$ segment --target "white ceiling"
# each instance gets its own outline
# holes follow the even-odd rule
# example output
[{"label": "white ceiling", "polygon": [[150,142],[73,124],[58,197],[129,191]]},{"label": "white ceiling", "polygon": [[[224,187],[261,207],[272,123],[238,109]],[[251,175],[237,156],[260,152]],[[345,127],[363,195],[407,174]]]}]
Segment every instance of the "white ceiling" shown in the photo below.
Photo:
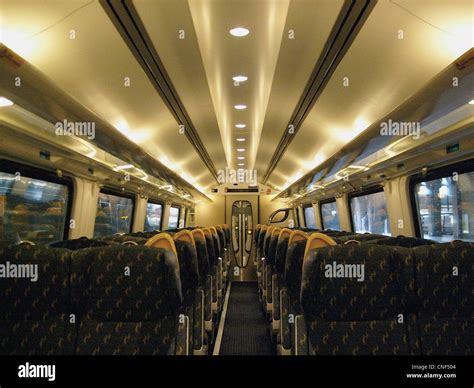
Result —
[{"label": "white ceiling", "polygon": [[[309,114],[269,180],[269,184],[284,188],[337,152],[343,146],[374,122],[384,117],[428,82],[434,76],[472,46],[472,21],[473,3],[469,0],[458,0],[447,3],[437,0],[409,1],[397,1],[433,23],[443,20],[442,28],[452,33],[445,32],[423,21],[391,2],[384,0],[378,2],[362,29]],[[343,86],[343,77],[349,77],[349,87]],[[398,30],[403,30],[405,39],[398,39]]]},{"label": "white ceiling", "polygon": [[[133,0],[134,5],[189,115],[217,169],[236,168],[237,147],[245,148],[245,168],[256,168],[261,179],[299,99],[341,8],[344,0],[153,0]],[[368,19],[267,182],[283,189],[330,156],[375,121],[383,117],[422,87],[436,74],[472,46],[472,26],[473,4],[471,0],[379,0]],[[97,1],[56,0],[0,0],[0,40],[30,62],[72,96],[122,132],[151,155],[162,162],[198,188],[206,192],[217,183],[187,138],[179,132],[177,123]],[[227,32],[236,25],[250,29],[250,34],[242,38],[233,37]],[[249,77],[247,81],[235,87],[231,78],[239,73]],[[239,103],[247,104],[247,110],[237,111],[232,107]],[[235,123],[247,123],[245,130],[235,129]],[[131,87],[123,86],[124,77],[131,77]],[[343,77],[349,77],[350,86],[343,86]],[[71,40],[68,34],[73,28],[77,37]],[[403,29],[404,39],[398,39],[398,31]],[[236,142],[236,137],[246,137],[246,142]],[[180,30],[184,31],[186,39],[179,39]],[[289,39],[289,30],[294,30],[294,39]]]}]

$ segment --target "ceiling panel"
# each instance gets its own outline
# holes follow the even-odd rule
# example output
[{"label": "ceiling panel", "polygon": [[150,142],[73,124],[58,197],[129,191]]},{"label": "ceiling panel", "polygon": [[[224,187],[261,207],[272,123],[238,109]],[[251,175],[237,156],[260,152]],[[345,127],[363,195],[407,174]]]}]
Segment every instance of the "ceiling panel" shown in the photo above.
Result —
[{"label": "ceiling panel", "polygon": [[[470,0],[461,0],[449,3],[449,8],[437,0],[427,0],[422,2],[407,1],[399,2],[407,6],[406,10],[390,1],[379,1],[364,26],[334,73],[330,81],[305,120],[293,142],[291,143],[274,173],[270,176],[269,183],[281,187],[285,187],[332,155],[375,121],[382,118],[421,88],[434,76],[452,62],[473,44],[466,37],[471,26],[472,4]],[[349,78],[349,86],[343,86],[344,76]],[[443,23],[439,28],[435,23],[442,19]],[[407,9],[412,6],[417,16]],[[399,40],[401,30],[404,38]]]},{"label": "ceiling panel", "polygon": [[[43,2],[3,0],[1,4],[2,10],[2,40],[8,47],[17,52],[55,82],[60,87],[99,116],[113,125],[152,156],[172,169],[198,188],[204,190],[215,184],[213,177],[185,136],[179,133],[178,125],[155,90],[98,2],[69,2],[61,1],[48,3],[46,8]],[[125,86],[124,77],[129,77],[131,86]],[[74,30],[75,38],[71,39],[71,30]]]},{"label": "ceiling panel", "polygon": [[[236,0],[217,1],[209,0],[188,0],[213,103],[228,163],[231,168],[238,168],[237,163],[243,163],[242,168],[251,169],[255,160],[268,102],[284,29],[289,4],[289,0],[270,0],[266,1]],[[251,31],[246,37],[237,37],[230,35],[229,30],[236,27],[245,27]],[[231,78],[236,75],[245,75],[249,79],[236,86]],[[236,104],[248,105],[246,110],[233,109]],[[239,129],[234,126],[239,123],[247,124],[245,129]],[[236,138],[245,137],[245,142],[237,142]],[[238,155],[246,159],[241,161],[237,160]],[[237,148],[243,148],[244,152],[237,152]]]},{"label": "ceiling panel", "polygon": [[196,36],[187,0],[156,0],[152,1],[146,0],[135,0],[133,3],[172,82],[212,160],[217,169],[223,169],[227,164],[218,125]]},{"label": "ceiling panel", "polygon": [[[289,8],[283,37],[269,101],[259,145],[255,168],[257,169],[259,178],[264,176],[274,152],[313,70],[335,21],[343,4],[343,0],[324,0],[320,1],[308,0],[292,1]],[[280,181],[286,181],[288,177],[276,172]]]}]

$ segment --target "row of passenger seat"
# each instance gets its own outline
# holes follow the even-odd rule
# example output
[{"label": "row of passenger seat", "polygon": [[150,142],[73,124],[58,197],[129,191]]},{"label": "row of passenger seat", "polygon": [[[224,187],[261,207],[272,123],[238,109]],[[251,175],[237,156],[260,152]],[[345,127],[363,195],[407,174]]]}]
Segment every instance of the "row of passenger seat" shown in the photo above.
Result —
[{"label": "row of passenger seat", "polygon": [[[474,251],[473,244],[460,242],[437,245],[434,241],[400,236],[395,237],[347,232],[307,230],[293,230],[258,224],[255,233],[255,253],[262,308],[270,324],[270,330],[279,354],[289,355],[310,354],[473,354]],[[364,268],[364,279],[329,277],[326,271],[339,264],[345,269],[354,270]]]},{"label": "row of passenger seat", "polygon": [[17,277],[0,279],[0,354],[41,355],[84,354],[206,354],[210,351],[222,304],[219,298],[227,282],[229,231],[225,224],[214,228],[196,228],[155,233],[143,243],[131,244],[144,236],[128,236],[122,240],[115,238],[92,240],[85,238],[54,243],[48,247],[34,246],[26,244],[0,248],[0,264],[9,268],[28,268],[32,264],[38,264],[37,281]]}]

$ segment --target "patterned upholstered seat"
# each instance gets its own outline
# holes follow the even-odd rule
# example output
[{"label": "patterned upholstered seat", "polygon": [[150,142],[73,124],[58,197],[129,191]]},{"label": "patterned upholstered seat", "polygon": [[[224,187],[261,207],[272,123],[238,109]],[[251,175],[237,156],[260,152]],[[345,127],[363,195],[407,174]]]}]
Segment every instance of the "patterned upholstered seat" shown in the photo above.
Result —
[{"label": "patterned upholstered seat", "polygon": [[397,246],[409,248],[413,248],[419,246],[436,244],[436,242],[432,240],[419,238],[400,236],[392,237],[373,240],[366,241],[368,243],[372,243],[380,245]]},{"label": "patterned upholstered seat", "polygon": [[282,286],[280,293],[280,335],[281,341],[280,345],[283,353],[295,353],[296,347],[294,341],[295,335],[295,317],[302,314],[300,303],[300,291],[301,285],[302,267],[307,238],[307,234],[301,231],[294,231],[290,237],[286,255]]},{"label": "patterned upholstered seat", "polygon": [[159,248],[152,248],[137,246],[114,246],[103,248],[91,248],[73,252],[71,263],[71,292],[73,306],[78,315],[78,330],[76,354],[85,355],[164,355],[172,352],[176,331],[178,310],[182,301],[179,267],[176,256],[172,252]]},{"label": "patterned upholstered seat", "polygon": [[414,255],[416,272],[417,315],[420,333],[422,352],[427,355],[474,355],[474,244],[470,243],[454,242],[450,243],[419,247],[412,250]]},{"label": "patterned upholstered seat", "polygon": [[60,355],[72,353],[75,337],[75,325],[70,321],[69,286],[69,271],[70,251],[66,250],[27,245],[23,245],[0,249],[0,264],[37,265],[37,281],[32,281],[28,278],[2,278],[0,282],[0,355]]},{"label": "patterned upholstered seat", "polygon": [[[403,355],[418,354],[420,350],[416,335],[415,320],[411,304],[414,294],[414,270],[411,252],[407,249],[382,246],[370,244],[342,245],[312,250],[305,258],[301,291],[301,303],[308,332],[312,354],[321,355]],[[330,270],[334,265],[363,265],[364,271],[363,278],[330,276],[335,274]]]},{"label": "patterned upholstered seat", "polygon": [[94,247],[101,247],[111,245],[115,243],[112,241],[108,241],[91,239],[85,238],[77,238],[79,239],[66,240],[56,241],[49,244],[49,247],[56,248],[63,248],[71,250],[75,250],[80,249]]}]

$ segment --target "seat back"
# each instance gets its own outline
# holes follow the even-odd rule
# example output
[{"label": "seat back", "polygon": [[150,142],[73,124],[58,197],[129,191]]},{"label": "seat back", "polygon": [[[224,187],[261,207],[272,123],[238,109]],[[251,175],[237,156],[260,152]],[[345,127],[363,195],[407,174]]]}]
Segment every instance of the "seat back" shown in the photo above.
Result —
[{"label": "seat back", "polygon": [[183,296],[186,300],[185,294],[193,298],[193,294],[199,285],[200,281],[200,275],[198,263],[197,252],[193,236],[189,230],[182,230],[174,234],[173,238],[175,243],[180,271],[181,284],[183,292]]},{"label": "seat back", "polygon": [[202,231],[203,231],[205,236],[208,254],[209,260],[211,266],[214,266],[218,264],[218,252],[216,252],[216,247],[213,236],[212,231],[208,228],[203,228]]},{"label": "seat back", "polygon": [[101,247],[110,245],[114,242],[110,241],[98,240],[94,239],[82,238],[67,240],[56,241],[48,244],[49,247],[54,248],[63,248],[71,250],[75,250],[80,249],[92,247]]},{"label": "seat back", "polygon": [[448,243],[422,246],[413,249],[415,264],[417,303],[417,314],[420,333],[422,352],[427,355],[474,355],[474,244],[459,242]]},{"label": "seat back", "polygon": [[5,275],[0,282],[0,355],[60,355],[72,353],[75,339],[75,325],[70,322],[71,307],[69,300],[69,266],[71,252],[65,249],[26,245],[15,246],[0,248],[0,264]]},{"label": "seat back", "polygon": [[310,250],[304,262],[303,275],[301,290],[301,304],[313,353],[323,355],[410,355],[419,353],[419,343],[414,335],[416,327],[414,317],[408,313],[414,308],[410,305],[414,295],[414,271],[412,255],[408,249],[390,247],[370,244],[338,245]]},{"label": "seat back", "polygon": [[282,228],[278,236],[277,245],[275,255],[275,273],[280,277],[282,277],[284,273],[286,256],[290,237],[293,231],[287,228]]},{"label": "seat back", "polygon": [[75,251],[72,256],[71,275],[71,293],[73,306],[78,315],[78,331],[76,354],[83,355],[166,355],[171,351],[176,331],[177,315],[182,299],[178,261],[175,254],[169,250],[139,246],[115,246],[103,248],[91,248]]},{"label": "seat back", "polygon": [[284,278],[283,277],[284,284],[289,292],[291,298],[299,298],[301,282],[302,267],[306,243],[308,238],[307,234],[299,230],[294,230],[289,238],[285,263]]},{"label": "seat back", "polygon": [[200,277],[203,282],[205,278],[210,272],[210,266],[207,248],[206,239],[204,232],[200,229],[193,229],[191,233],[193,237],[195,243],[198,261]]},{"label": "seat back", "polygon": [[279,236],[281,229],[282,228],[276,227],[272,230],[269,240],[267,256],[266,257],[268,265],[273,269],[278,241]]}]

